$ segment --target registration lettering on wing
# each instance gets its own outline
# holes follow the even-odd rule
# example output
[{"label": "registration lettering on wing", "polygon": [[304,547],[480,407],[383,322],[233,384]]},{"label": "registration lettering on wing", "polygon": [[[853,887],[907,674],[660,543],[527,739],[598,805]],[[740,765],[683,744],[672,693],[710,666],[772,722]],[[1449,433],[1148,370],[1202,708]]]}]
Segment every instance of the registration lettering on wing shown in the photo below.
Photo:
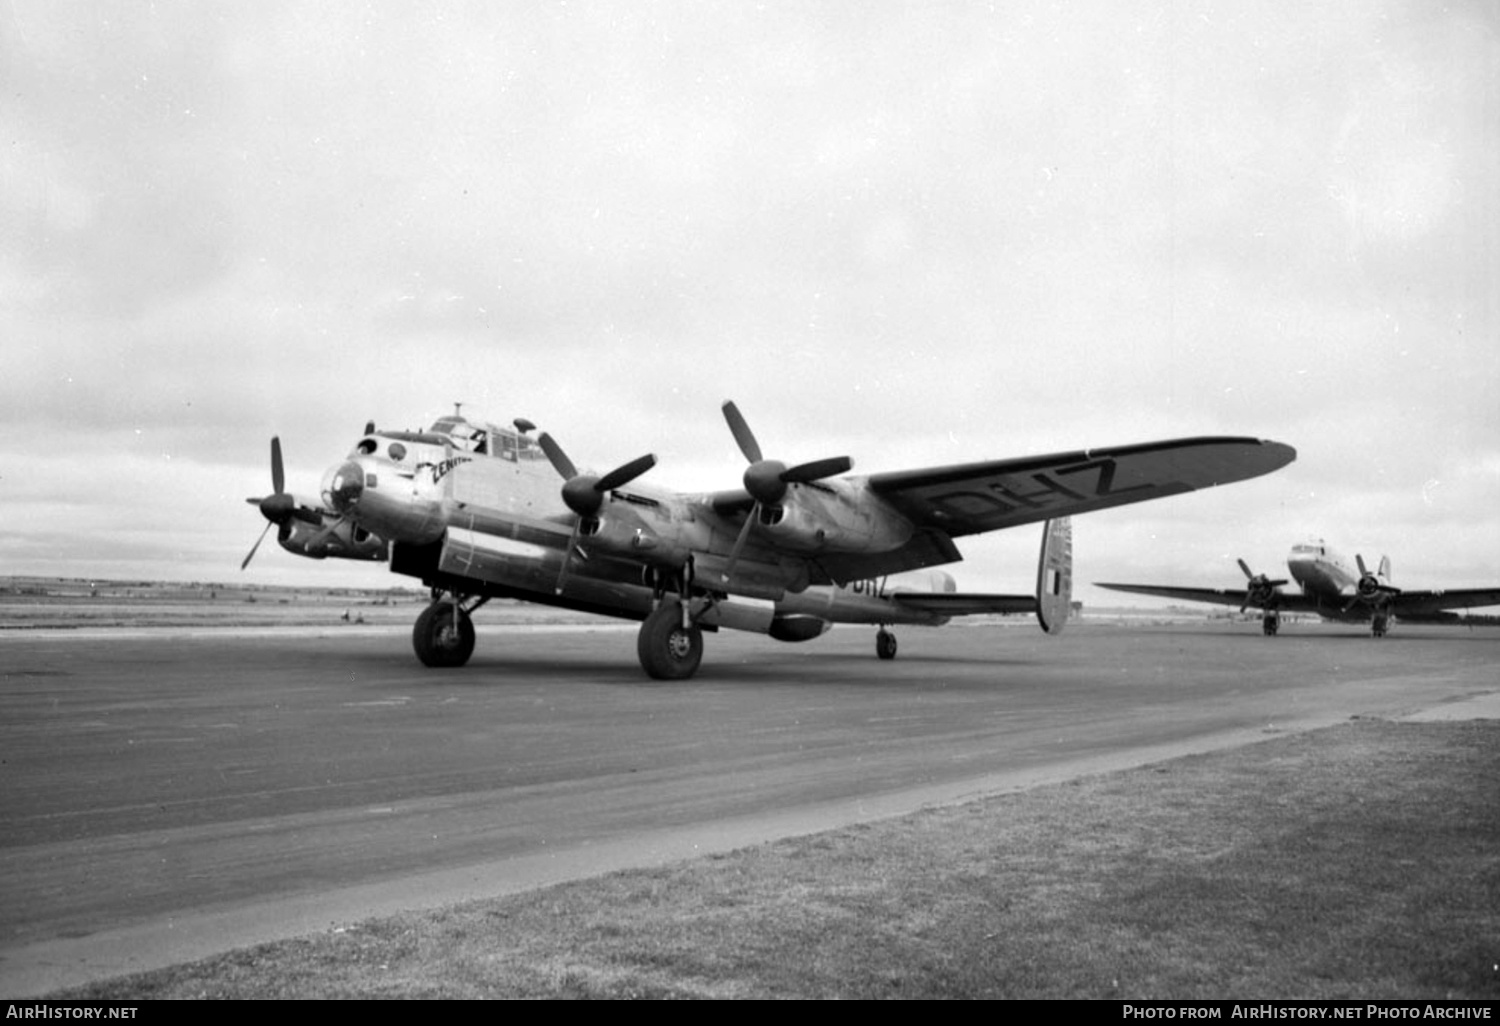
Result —
[{"label": "registration lettering on wing", "polygon": [[990,481],[968,483],[963,487],[928,495],[928,501],[942,514],[965,520],[1003,518],[1017,514],[1042,513],[1066,507],[1070,510],[1135,493],[1169,494],[1186,488],[1178,483],[1152,483],[1121,487],[1116,486],[1117,461],[1111,457],[1100,457],[1052,470],[1002,476]]}]

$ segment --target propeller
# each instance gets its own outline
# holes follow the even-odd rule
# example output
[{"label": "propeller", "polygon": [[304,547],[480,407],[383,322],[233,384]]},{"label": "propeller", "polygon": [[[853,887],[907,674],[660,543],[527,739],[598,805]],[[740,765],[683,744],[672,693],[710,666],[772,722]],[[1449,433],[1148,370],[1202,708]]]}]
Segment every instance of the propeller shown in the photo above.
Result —
[{"label": "propeller", "polygon": [[553,466],[564,479],[562,494],[565,504],[581,517],[594,517],[602,506],[606,494],[629,483],[656,465],[656,455],[646,454],[618,467],[601,477],[590,474],[581,474],[559,445],[549,434],[543,433],[539,438],[539,443]]},{"label": "propeller", "polygon": [[721,576],[724,581],[729,580],[740,556],[753,524],[760,516],[762,508],[779,506],[792,484],[814,482],[852,470],[853,460],[846,456],[821,459],[799,464],[789,468],[779,460],[766,459],[752,430],[734,402],[726,401],[721,407],[732,435],[749,464],[743,475],[744,488],[755,502],[737,537],[729,559]]},{"label": "propeller", "polygon": [[1269,579],[1265,574],[1254,574],[1243,559],[1237,559],[1238,564],[1247,579],[1247,590],[1245,599],[1239,610],[1243,614],[1252,602],[1263,609],[1269,609],[1276,599],[1276,589],[1288,583],[1286,579]]},{"label": "propeller", "polygon": [[[1356,585],[1356,596],[1344,607],[1347,612],[1357,601],[1365,601],[1378,609],[1382,609],[1391,601],[1393,596],[1400,594],[1402,590],[1385,582],[1380,575],[1369,570],[1360,554],[1356,554],[1355,558],[1360,574],[1360,578]],[[1382,571],[1389,572],[1383,564]]]},{"label": "propeller", "polygon": [[593,520],[601,509],[606,495],[632,481],[654,467],[657,461],[656,455],[649,453],[628,462],[601,476],[580,473],[561,447],[548,433],[542,433],[537,440],[554,468],[564,480],[561,492],[564,503],[578,516],[555,588],[561,593],[571,561],[586,523]]},{"label": "propeller", "polygon": [[295,498],[284,491],[284,470],[279,436],[271,438],[271,470],[273,494],[262,498],[247,498],[246,502],[258,506],[268,523],[242,563],[242,570],[246,569],[271,526],[285,524],[297,511]]}]

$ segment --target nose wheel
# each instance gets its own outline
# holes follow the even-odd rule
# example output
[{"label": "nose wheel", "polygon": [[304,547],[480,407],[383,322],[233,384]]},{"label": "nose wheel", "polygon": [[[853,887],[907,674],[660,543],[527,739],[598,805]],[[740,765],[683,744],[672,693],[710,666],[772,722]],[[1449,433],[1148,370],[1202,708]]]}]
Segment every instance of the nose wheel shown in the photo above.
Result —
[{"label": "nose wheel", "polygon": [[876,638],[876,654],[880,660],[891,660],[896,657],[898,646],[896,636],[882,627],[878,632]]}]

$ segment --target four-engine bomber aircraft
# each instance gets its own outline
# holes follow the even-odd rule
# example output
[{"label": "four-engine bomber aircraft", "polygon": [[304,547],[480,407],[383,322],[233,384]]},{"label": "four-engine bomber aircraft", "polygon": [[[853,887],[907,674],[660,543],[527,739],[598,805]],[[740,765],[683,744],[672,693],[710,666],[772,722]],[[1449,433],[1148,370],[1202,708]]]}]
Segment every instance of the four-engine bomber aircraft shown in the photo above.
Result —
[{"label": "four-engine bomber aircraft", "polygon": [[1301,593],[1285,593],[1280,589],[1290,581],[1253,573],[1243,559],[1237,561],[1248,582],[1245,589],[1213,589],[1171,586],[1101,583],[1097,587],[1170,598],[1239,606],[1242,613],[1252,605],[1262,610],[1262,630],[1267,636],[1278,633],[1281,612],[1312,612],[1332,621],[1370,622],[1373,637],[1384,636],[1392,619],[1443,621],[1443,611],[1500,604],[1500,588],[1433,590],[1403,590],[1390,584],[1390,560],[1383,556],[1373,573],[1358,554],[1352,564],[1320,539],[1294,545],[1286,561],[1292,578],[1300,587]]},{"label": "four-engine bomber aircraft", "polygon": [[[848,456],[792,465],[768,457],[732,401],[722,410],[747,466],[739,489],[702,494],[675,493],[636,483],[657,461],[644,455],[602,475],[579,471],[556,441],[522,418],[509,427],[471,423],[455,412],[421,432],[376,430],[372,422],[347,458],[324,475],[320,502],[308,502],[285,492],[279,440],[271,440],[273,495],[254,500],[288,551],[313,558],[387,559],[394,572],[421,579],[434,596],[413,629],[416,654],[428,666],[459,666],[469,660],[475,641],[470,613],[492,597],[514,598],[642,621],[637,646],[641,665],[652,678],[690,678],[702,660],[702,632],[726,628],[764,633],[783,641],[811,640],[836,622],[877,624],[877,655],[895,656],[894,624],[939,624],[960,613],[1033,611],[1049,633],[1063,627],[1071,597],[1070,516],[1252,478],[1278,469],[1296,458],[1291,446],[1250,438],[1195,438],[855,477]],[[906,590],[890,576],[962,560],[954,539],[965,535],[1046,521],[1036,595],[958,594],[946,573],[927,574],[927,591]]]}]

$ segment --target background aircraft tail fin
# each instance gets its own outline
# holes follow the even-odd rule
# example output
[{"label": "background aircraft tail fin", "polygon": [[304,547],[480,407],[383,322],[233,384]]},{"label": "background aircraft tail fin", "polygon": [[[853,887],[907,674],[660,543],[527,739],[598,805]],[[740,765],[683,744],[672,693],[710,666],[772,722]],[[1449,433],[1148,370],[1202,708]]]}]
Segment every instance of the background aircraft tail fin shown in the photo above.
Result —
[{"label": "background aircraft tail fin", "polygon": [[1042,629],[1048,633],[1058,633],[1064,628],[1071,609],[1072,555],[1071,521],[1069,517],[1046,521],[1039,560],[1037,583],[1037,616]]}]

